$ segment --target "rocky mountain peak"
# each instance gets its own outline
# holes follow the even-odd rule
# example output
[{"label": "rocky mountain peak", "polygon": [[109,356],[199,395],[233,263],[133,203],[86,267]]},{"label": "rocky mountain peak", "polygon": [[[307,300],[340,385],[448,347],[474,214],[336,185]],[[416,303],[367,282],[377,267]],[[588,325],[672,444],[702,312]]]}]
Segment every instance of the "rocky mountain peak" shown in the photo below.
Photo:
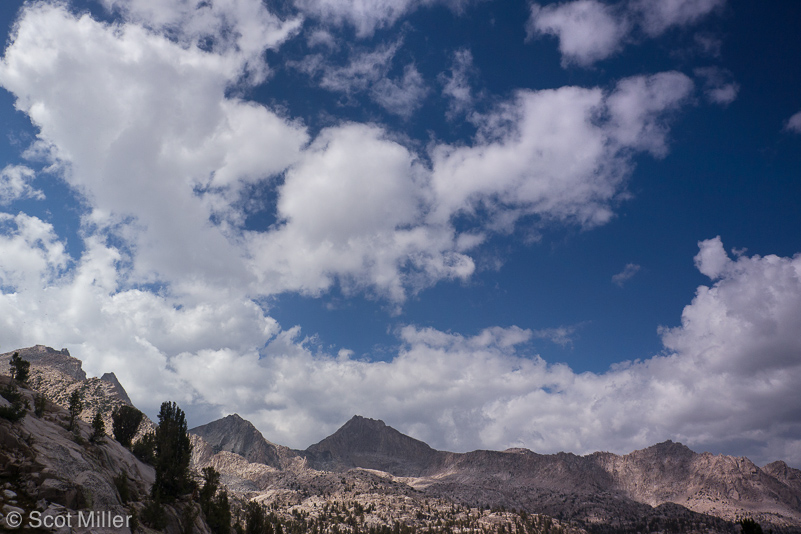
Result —
[{"label": "rocky mountain peak", "polygon": [[424,471],[437,452],[425,443],[406,435],[387,425],[382,421],[355,415],[331,436],[308,448],[306,452],[311,460],[320,465],[344,467],[362,467],[390,472],[397,474],[412,474]]},{"label": "rocky mountain peak", "polygon": [[118,396],[122,401],[129,405],[133,405],[127,393],[113,372],[103,374],[100,378],[101,381],[107,382],[112,385],[112,392]]},{"label": "rocky mountain peak", "polygon": [[46,367],[54,369],[76,380],[86,380],[87,376],[82,367],[82,361],[71,356],[67,348],[58,350],[42,345],[36,345],[32,347],[23,348],[2,354],[0,354],[0,372],[4,373],[8,373],[8,368],[9,362],[14,353],[18,352],[20,357],[30,362],[32,366]]},{"label": "rocky mountain peak", "polygon": [[670,440],[662,442],[643,449],[632,452],[628,456],[643,458],[652,458],[664,460],[669,460],[687,461],[698,455],[694,451],[681,443]]},{"label": "rocky mountain peak", "polygon": [[216,451],[227,451],[240,455],[250,462],[265,464],[277,468],[281,466],[281,453],[278,446],[265,439],[254,425],[237,414],[232,414],[212,422],[189,430],[190,433],[199,436],[205,441]]}]

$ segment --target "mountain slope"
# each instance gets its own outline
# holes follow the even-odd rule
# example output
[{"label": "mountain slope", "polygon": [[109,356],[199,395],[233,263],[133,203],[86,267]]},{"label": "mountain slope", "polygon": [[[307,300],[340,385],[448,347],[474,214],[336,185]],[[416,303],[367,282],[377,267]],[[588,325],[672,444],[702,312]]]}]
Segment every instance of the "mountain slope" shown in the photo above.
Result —
[{"label": "mountain slope", "polygon": [[356,415],[332,435],[309,447],[305,451],[311,464],[320,468],[337,469],[359,467],[384,471],[400,476],[413,476],[423,474],[442,454],[423,442],[407,436],[388,426],[382,421],[362,417]]},{"label": "mountain slope", "polygon": [[189,433],[200,437],[213,448],[215,452],[224,451],[232,452],[241,456],[250,462],[263,464],[277,468],[281,468],[285,463],[284,459],[294,456],[288,448],[275,445],[267,440],[263,436],[250,422],[243,419],[237,414],[233,414],[207,424],[190,429]]},{"label": "mountain slope", "polygon": [[[7,528],[5,521],[16,510],[29,522],[35,512],[42,512],[40,517],[60,518],[63,522],[69,516],[72,528],[69,533],[128,534],[143,514],[144,506],[155,478],[154,468],[141,462],[130,451],[108,436],[92,442],[93,429],[85,422],[78,420],[74,431],[68,430],[69,413],[58,404],[48,401],[39,415],[29,412],[18,422],[0,418],[0,509],[5,516],[0,521],[0,526]],[[159,532],[174,534],[189,531],[201,534],[211,534],[200,514],[199,505],[190,501],[164,505],[165,525]],[[86,519],[93,512],[119,518],[121,528],[108,528],[104,526],[80,524],[79,513]],[[0,376],[0,406],[9,406],[6,397],[12,395],[6,388],[12,382],[8,376]],[[16,392],[33,407],[36,391],[21,387]],[[140,525],[138,532],[152,533],[157,532]],[[19,532],[46,532],[23,527]],[[119,489],[124,486],[128,491],[124,500]]]}]

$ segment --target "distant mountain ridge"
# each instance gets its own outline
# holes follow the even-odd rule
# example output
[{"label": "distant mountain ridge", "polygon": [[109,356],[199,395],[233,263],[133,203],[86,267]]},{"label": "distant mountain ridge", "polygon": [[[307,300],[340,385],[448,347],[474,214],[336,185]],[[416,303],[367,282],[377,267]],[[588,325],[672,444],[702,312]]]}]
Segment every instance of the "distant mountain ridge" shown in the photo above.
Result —
[{"label": "distant mountain ridge", "polygon": [[[304,459],[309,467],[317,470],[347,473],[354,469],[367,469],[386,472],[405,484],[430,496],[476,505],[499,506],[576,519],[589,523],[608,523],[635,524],[643,518],[680,518],[684,521],[697,522],[713,516],[730,522],[742,517],[751,517],[778,528],[801,530],[801,471],[788,466],[783,462],[775,462],[761,469],[748,459],[694,452],[683,444],[667,441],[622,456],[606,452],[580,456],[569,453],[539,454],[526,449],[456,453],[435,450],[423,442],[406,435],[378,420],[354,416],[332,435],[302,451],[294,451],[296,456]],[[243,446],[223,448],[247,458],[258,458],[243,444],[259,442],[229,437],[227,443],[237,442]],[[237,425],[251,435],[255,428],[237,416]],[[213,426],[234,416],[204,426]]]}]

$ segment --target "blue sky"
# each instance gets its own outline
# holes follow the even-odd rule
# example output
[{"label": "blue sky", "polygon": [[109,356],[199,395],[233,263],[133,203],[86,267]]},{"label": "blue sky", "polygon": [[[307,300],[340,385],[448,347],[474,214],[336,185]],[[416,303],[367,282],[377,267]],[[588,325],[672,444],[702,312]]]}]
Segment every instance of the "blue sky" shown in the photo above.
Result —
[{"label": "blue sky", "polygon": [[302,448],[330,433],[355,413],[378,418],[439,448],[453,450],[523,446],[539,452],[625,452],[670,438],[702,450],[801,464],[801,216],[797,207],[801,194],[801,48],[793,22],[801,18],[801,5],[787,1],[765,6],[734,0],[646,0],[541,2],[485,0],[288,0],[275,3],[256,0],[4,2],[0,15],[7,38],[0,70],[0,158],[0,330],[5,350],[38,343],[69,348],[91,375],[114,370],[136,404],[152,415],[162,400],[177,400],[195,425],[235,412],[253,421],[269,440]]}]

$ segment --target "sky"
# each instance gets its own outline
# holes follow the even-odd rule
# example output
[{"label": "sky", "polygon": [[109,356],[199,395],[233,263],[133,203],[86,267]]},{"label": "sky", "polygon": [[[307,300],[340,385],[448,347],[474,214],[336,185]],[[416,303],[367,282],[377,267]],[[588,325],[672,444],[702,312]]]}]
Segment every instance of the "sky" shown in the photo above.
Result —
[{"label": "sky", "polygon": [[0,348],[5,351],[37,344],[69,349],[91,376],[114,371],[136,405],[153,417],[165,399],[179,403],[192,427],[237,412],[274,442],[302,449],[334,432],[354,414],[376,418],[436,448],[455,451],[525,447],[540,453],[609,451],[624,454],[671,438],[699,451],[747,456],[760,465],[779,459],[801,468],[801,41],[797,31],[801,3],[789,0],[764,5],[743,0],[571,0],[560,2],[501,0],[7,0],[0,5],[0,27],[6,33],[0,71]]}]

